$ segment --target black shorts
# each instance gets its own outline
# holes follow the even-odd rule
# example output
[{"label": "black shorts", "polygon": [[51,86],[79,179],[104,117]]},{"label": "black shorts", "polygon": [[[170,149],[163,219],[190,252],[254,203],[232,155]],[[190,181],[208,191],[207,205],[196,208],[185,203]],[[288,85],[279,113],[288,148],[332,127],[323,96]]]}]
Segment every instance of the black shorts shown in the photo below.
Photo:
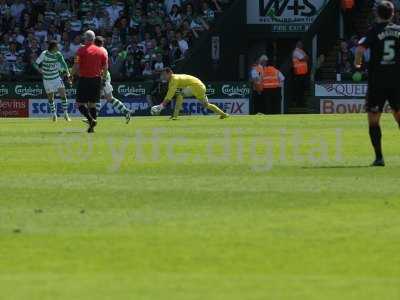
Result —
[{"label": "black shorts", "polygon": [[96,103],[100,101],[101,93],[101,78],[99,77],[92,78],[80,77],[78,81],[77,87],[76,102],[81,103]]},{"label": "black shorts", "polygon": [[369,84],[368,89],[366,100],[366,112],[383,112],[384,107],[387,100],[390,106],[393,111],[400,111],[400,87],[377,87],[372,84]]}]

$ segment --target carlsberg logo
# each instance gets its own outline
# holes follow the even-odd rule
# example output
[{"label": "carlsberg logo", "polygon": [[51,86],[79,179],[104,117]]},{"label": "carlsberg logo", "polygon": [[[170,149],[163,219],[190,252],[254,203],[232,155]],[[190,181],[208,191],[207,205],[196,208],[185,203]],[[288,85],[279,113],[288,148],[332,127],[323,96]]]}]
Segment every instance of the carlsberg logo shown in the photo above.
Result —
[{"label": "carlsberg logo", "polygon": [[8,88],[2,85],[0,88],[0,97],[5,96],[9,94],[9,92]]},{"label": "carlsberg logo", "polygon": [[144,96],[146,93],[146,89],[140,86],[136,88],[132,86],[131,87],[124,85],[120,85],[118,88],[118,93],[124,96]]},{"label": "carlsberg logo", "polygon": [[206,95],[211,96],[209,95],[214,95],[215,93],[215,89],[210,85],[208,85],[206,91]]},{"label": "carlsberg logo", "polygon": [[242,96],[242,97],[246,96],[250,94],[250,88],[245,85],[241,86],[243,87],[238,86],[224,85],[222,87],[222,94],[229,96]]},{"label": "carlsberg logo", "polygon": [[42,89],[37,87],[33,88],[30,86],[16,85],[15,88],[15,94],[23,97],[30,96],[38,96],[42,94]]}]

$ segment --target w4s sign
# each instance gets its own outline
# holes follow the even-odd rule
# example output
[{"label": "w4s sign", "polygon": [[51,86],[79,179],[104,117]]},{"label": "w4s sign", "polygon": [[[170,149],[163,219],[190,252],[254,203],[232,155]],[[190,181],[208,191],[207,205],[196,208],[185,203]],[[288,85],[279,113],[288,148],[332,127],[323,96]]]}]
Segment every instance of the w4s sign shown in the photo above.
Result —
[{"label": "w4s sign", "polygon": [[319,14],[324,6],[329,0],[247,0],[247,24],[268,24],[273,25],[293,23],[310,25]]}]

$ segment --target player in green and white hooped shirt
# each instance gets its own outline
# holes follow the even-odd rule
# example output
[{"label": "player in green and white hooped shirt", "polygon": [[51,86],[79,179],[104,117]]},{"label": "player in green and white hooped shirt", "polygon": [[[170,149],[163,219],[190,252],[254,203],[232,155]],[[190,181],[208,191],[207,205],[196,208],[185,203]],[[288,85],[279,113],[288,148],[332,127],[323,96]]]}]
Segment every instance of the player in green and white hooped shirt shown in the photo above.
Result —
[{"label": "player in green and white hooped shirt", "polygon": [[[108,74],[104,74],[103,79],[104,83],[103,88],[103,92],[104,96],[108,102],[110,102],[113,107],[118,109],[119,111],[125,115],[127,125],[130,121],[132,112],[125,106],[126,105],[113,96],[113,88],[111,84],[111,76],[108,70],[107,73]],[[107,52],[107,51],[104,47],[104,38],[100,36],[96,36],[95,41],[96,42],[94,42],[96,46],[101,47]]]},{"label": "player in green and white hooped shirt", "polygon": [[65,71],[67,75],[69,81],[71,84],[71,78],[69,70],[67,65],[64,59],[62,54],[58,51],[58,45],[57,41],[50,41],[49,43],[48,50],[43,51],[34,64],[34,67],[42,74],[43,78],[43,83],[46,93],[48,97],[50,109],[53,116],[53,121],[57,121],[57,116],[55,104],[54,97],[57,92],[59,93],[62,101],[62,106],[65,120],[70,121],[71,120],[68,114],[68,103],[66,95],[65,87],[63,81],[60,76],[60,73]]}]

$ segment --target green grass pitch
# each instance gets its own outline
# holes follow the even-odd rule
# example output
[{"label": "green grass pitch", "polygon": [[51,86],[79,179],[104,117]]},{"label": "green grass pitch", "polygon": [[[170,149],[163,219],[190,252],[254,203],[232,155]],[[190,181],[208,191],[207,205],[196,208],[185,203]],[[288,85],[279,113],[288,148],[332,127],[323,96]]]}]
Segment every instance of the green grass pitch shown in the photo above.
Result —
[{"label": "green grass pitch", "polygon": [[365,115],[319,116],[315,115],[299,116],[262,116],[232,117],[224,121],[213,117],[183,117],[176,122],[164,117],[136,118],[127,126],[122,118],[101,119],[96,133],[89,137],[83,132],[84,124],[77,118],[70,123],[60,120],[55,124],[45,119],[0,119],[0,298],[8,300],[103,299],[245,300],[258,299],[386,299],[400,299],[400,250],[399,155],[400,133],[390,114],[383,117],[383,142],[387,168],[368,168],[373,156],[369,141]]}]

